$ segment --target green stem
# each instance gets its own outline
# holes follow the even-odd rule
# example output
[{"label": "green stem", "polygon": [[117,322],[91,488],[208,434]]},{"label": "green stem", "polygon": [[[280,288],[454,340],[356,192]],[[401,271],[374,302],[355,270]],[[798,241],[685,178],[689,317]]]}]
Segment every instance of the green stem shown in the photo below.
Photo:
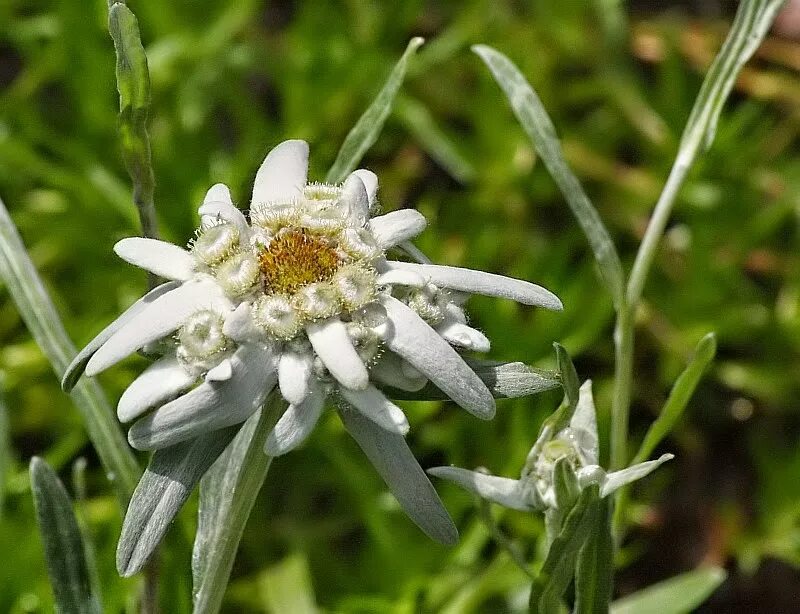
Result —
[{"label": "green stem", "polygon": [[[224,598],[232,567],[245,526],[272,461],[264,452],[265,440],[276,424],[286,405],[279,394],[273,394],[263,408],[257,424],[248,441],[242,438],[249,433],[242,431],[232,444],[223,481],[227,495],[220,492],[214,493],[219,497],[226,497],[219,505],[216,515],[217,521],[202,550],[202,573],[194,593],[194,614],[214,614],[219,611]],[[240,463],[237,459],[239,446],[246,446]]]},{"label": "green stem", "polygon": [[633,373],[633,360],[635,336],[633,310],[626,304],[622,304],[618,310],[614,336],[615,348],[615,372],[612,403],[610,446],[610,467],[612,471],[625,467],[627,463],[627,445],[629,414]]}]

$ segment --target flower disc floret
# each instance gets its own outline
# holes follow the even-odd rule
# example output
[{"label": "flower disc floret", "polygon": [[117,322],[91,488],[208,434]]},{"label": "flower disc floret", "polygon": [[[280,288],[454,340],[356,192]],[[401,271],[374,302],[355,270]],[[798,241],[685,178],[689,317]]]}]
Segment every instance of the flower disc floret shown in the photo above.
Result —
[{"label": "flower disc floret", "polygon": [[253,306],[253,318],[256,324],[268,334],[278,338],[287,340],[293,338],[301,329],[302,321],[297,311],[287,296],[281,295],[261,296]]},{"label": "flower disc floret", "polygon": [[232,297],[241,297],[248,293],[259,281],[261,272],[259,263],[250,252],[241,252],[222,262],[216,269],[216,279],[228,295]]},{"label": "flower disc floret", "polygon": [[239,247],[240,235],[238,228],[231,224],[223,222],[200,228],[192,245],[192,250],[195,256],[206,265],[213,266],[227,258]]}]

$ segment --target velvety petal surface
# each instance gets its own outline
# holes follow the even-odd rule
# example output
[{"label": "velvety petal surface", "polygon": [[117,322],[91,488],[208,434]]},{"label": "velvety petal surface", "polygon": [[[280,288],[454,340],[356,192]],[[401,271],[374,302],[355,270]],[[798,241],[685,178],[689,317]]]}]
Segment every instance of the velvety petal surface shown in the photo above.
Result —
[{"label": "velvety petal surface", "polygon": [[258,171],[254,183],[251,207],[255,209],[276,202],[288,202],[300,195],[307,182],[307,177],[309,150],[307,142],[300,140],[288,140],[279,144],[269,152]]},{"label": "velvety petal surface", "polygon": [[152,364],[135,379],[125,390],[120,398],[117,409],[117,414],[120,421],[125,422],[132,420],[151,408],[161,404],[190,387],[197,380],[196,376],[189,374],[174,356],[165,356]]},{"label": "velvety petal surface", "polygon": [[435,490],[413,455],[402,435],[388,432],[357,411],[350,408],[341,408],[339,412],[346,429],[359,445],[374,466],[409,517],[431,538],[446,545],[454,545],[458,539],[458,532]]},{"label": "velvety petal surface", "polygon": [[194,274],[195,258],[186,250],[171,243],[154,239],[139,237],[130,237],[121,240],[115,244],[113,249],[118,256],[127,262],[161,277],[172,280],[183,281],[188,280]]},{"label": "velvety petal surface", "polygon": [[495,411],[495,403],[491,393],[482,381],[447,342],[412,310],[402,302],[390,296],[383,296],[382,301],[391,325],[383,339],[389,349],[403,358],[425,375],[450,398],[466,410],[483,419],[493,418]]},{"label": "velvety petal surface", "polygon": [[274,355],[270,350],[256,343],[240,347],[232,357],[233,375],[230,380],[222,382],[204,382],[186,394],[163,406],[136,422],[129,431],[128,438],[132,446],[141,450],[160,449],[203,434],[242,422],[262,406],[267,396],[274,387],[277,379]]},{"label": "velvety petal surface", "polygon": [[520,481],[486,474],[455,467],[436,467],[426,470],[429,474],[451,481],[483,498],[512,509],[523,511],[531,511],[536,508],[525,498]]},{"label": "velvety petal surface", "polygon": [[71,391],[77,381],[83,373],[88,362],[98,349],[119,330],[159,297],[179,287],[180,282],[168,282],[153,289],[133,304],[89,342],[75,357],[67,368],[61,382],[62,388],[65,392]]},{"label": "velvety petal surface", "polygon": [[563,308],[561,301],[550,291],[538,285],[525,281],[500,275],[465,268],[428,264],[422,264],[394,261],[387,261],[388,270],[397,269],[417,272],[430,282],[438,286],[464,292],[511,299],[523,304],[539,306],[554,310],[559,310]]}]

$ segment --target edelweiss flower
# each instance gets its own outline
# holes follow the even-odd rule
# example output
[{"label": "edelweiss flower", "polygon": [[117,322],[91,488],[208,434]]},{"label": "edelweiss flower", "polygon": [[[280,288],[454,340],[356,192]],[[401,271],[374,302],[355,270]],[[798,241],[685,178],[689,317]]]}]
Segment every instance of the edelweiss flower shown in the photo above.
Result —
[{"label": "edelweiss flower", "polygon": [[268,455],[282,455],[300,444],[314,428],[329,397],[334,395],[343,417],[354,409],[387,433],[403,435],[409,429],[405,414],[380,391],[382,385],[413,392],[431,381],[456,403],[480,418],[491,419],[496,408],[491,392],[454,348],[486,352],[489,339],[469,325],[461,305],[470,292],[502,297],[559,310],[562,304],[551,292],[531,283],[467,269],[387,259],[387,252],[419,254],[413,246],[401,247],[426,227],[424,216],[407,208],[371,218],[376,205],[377,177],[367,169],[353,172],[342,185],[307,183],[308,145],[296,140],[281,143],[268,154],[256,176],[248,219],[232,202],[227,186],[213,185],[200,208],[201,225],[188,249],[146,238],[124,238],[113,248],[121,258],[170,281],[149,292],[95,338],[77,357],[65,376],[64,388],[72,386],[84,368],[87,375],[96,375],[137,350],[160,357],[127,388],[118,403],[118,418],[124,422],[135,421],[128,433],[131,446],[143,450],[160,449],[243,421],[260,408],[276,386],[289,405],[265,445]]},{"label": "edelweiss flower", "polygon": [[480,472],[453,467],[438,467],[429,469],[428,473],[454,482],[486,499],[512,509],[523,511],[539,511],[556,510],[559,506],[555,485],[555,467],[563,458],[576,476],[578,487],[582,489],[592,484],[599,484],[601,497],[608,496],[623,486],[646,476],[663,463],[675,457],[671,454],[664,454],[656,460],[640,463],[619,471],[608,473],[599,465],[598,439],[595,410],[590,380],[581,385],[578,403],[567,427],[554,433],[550,424],[546,423],[529,454],[519,480],[495,476]]}]

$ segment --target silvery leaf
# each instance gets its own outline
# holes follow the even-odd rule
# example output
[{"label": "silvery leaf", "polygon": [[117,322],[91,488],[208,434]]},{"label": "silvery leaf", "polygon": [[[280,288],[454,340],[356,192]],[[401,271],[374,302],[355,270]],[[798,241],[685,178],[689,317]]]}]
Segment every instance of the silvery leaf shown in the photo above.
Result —
[{"label": "silvery leaf", "polygon": [[82,614],[84,613],[101,613],[100,601],[93,589],[82,536],[72,508],[72,503],[63,485],[52,468],[42,459],[35,457],[31,460],[30,469],[31,484],[37,520],[43,541],[46,563],[54,594],[56,611]]},{"label": "silvery leaf", "polygon": [[[500,362],[476,359],[464,359],[483,382],[495,398],[517,398],[536,394],[554,389],[560,386],[560,381],[557,372],[531,367],[521,362]],[[421,389],[417,391],[410,391],[402,390],[391,387],[381,387],[389,398],[401,400],[445,400],[449,397],[432,383],[428,383]]]},{"label": "silvery leaf", "polygon": [[212,432],[194,439],[155,452],[136,489],[127,510],[117,550],[117,567],[120,575],[127,577],[137,573],[147,562],[181,508],[202,476],[235,436],[240,426],[236,426]]}]

